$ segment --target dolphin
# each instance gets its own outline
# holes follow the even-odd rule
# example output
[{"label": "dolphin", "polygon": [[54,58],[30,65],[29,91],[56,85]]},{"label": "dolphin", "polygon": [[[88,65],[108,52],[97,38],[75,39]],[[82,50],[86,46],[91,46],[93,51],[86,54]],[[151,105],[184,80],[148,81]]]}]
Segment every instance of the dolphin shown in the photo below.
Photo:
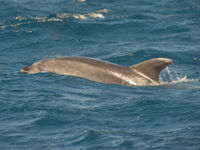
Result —
[{"label": "dolphin", "polygon": [[39,73],[43,73],[47,72],[62,75],[67,75],[80,77],[84,78],[98,82],[130,86],[149,86],[160,85],[159,78],[160,71],[168,65],[174,62],[173,60],[166,58],[156,58],[145,61],[141,63],[130,66],[122,66],[108,62],[91,58],[83,57],[65,57],[61,58],[55,58],[43,60],[36,62],[29,67],[25,67],[21,69],[21,72],[29,74]]}]

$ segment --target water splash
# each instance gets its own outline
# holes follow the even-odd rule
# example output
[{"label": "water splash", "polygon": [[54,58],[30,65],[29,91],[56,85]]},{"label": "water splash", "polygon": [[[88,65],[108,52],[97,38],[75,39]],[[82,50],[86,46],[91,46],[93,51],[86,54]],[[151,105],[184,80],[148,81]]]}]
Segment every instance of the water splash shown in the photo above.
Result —
[{"label": "water splash", "polygon": [[160,81],[161,85],[165,85],[174,84],[188,82],[197,82],[200,80],[196,79],[188,79],[187,76],[183,76],[179,74],[178,74],[173,65],[170,66],[172,66],[169,70],[169,67],[167,67],[161,72],[160,77]]},{"label": "water splash", "polygon": [[168,67],[166,67],[166,70],[169,75],[171,81],[173,80],[172,77],[172,73],[171,75],[170,71]]}]

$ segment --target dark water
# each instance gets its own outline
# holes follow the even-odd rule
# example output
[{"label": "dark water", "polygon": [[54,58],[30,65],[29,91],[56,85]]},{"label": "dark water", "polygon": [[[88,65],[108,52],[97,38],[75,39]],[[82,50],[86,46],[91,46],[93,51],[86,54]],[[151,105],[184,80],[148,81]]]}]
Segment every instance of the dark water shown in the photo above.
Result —
[{"label": "dark water", "polygon": [[[200,28],[200,0],[150,0],[125,0],[86,0],[86,2],[79,2],[75,0],[47,0],[43,1],[27,0],[0,0],[0,7],[0,135],[0,150],[7,150],[39,149],[74,150],[112,150],[130,150],[135,149],[144,150],[200,150],[200,145]],[[165,81],[166,85],[151,87],[129,87],[99,83],[79,78],[49,74],[41,74],[27,75],[20,72],[21,68],[43,59],[65,56],[84,56],[96,58],[127,66],[149,59],[159,57],[165,57],[173,59],[175,63],[161,73],[161,80]]]}]

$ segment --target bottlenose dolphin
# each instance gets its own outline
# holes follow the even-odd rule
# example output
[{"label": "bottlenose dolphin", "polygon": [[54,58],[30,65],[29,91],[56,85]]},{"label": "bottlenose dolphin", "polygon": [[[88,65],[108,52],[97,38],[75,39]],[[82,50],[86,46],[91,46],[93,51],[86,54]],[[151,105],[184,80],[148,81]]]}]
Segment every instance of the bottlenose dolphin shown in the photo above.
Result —
[{"label": "bottlenose dolphin", "polygon": [[21,72],[29,74],[44,72],[55,73],[55,74],[64,75],[76,76],[99,82],[114,84],[124,85],[131,86],[139,86],[156,85],[160,85],[159,79],[159,75],[160,71],[168,65],[174,62],[173,60],[166,58],[159,58],[151,59],[135,65],[129,66],[122,66],[104,61],[83,57],[66,57],[62,58],[54,58],[40,61],[35,63],[31,66],[22,68]]}]

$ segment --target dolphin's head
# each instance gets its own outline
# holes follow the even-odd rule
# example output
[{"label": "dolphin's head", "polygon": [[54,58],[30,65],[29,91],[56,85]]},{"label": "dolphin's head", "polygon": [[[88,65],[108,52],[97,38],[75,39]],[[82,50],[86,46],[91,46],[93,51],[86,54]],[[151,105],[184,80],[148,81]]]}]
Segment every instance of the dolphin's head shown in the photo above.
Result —
[{"label": "dolphin's head", "polygon": [[23,67],[21,70],[21,72],[28,74],[33,74],[41,72],[43,72],[43,68],[42,70],[43,66],[43,62],[45,61],[41,61],[37,62],[35,62],[35,63],[31,65],[33,66],[27,67]]}]

